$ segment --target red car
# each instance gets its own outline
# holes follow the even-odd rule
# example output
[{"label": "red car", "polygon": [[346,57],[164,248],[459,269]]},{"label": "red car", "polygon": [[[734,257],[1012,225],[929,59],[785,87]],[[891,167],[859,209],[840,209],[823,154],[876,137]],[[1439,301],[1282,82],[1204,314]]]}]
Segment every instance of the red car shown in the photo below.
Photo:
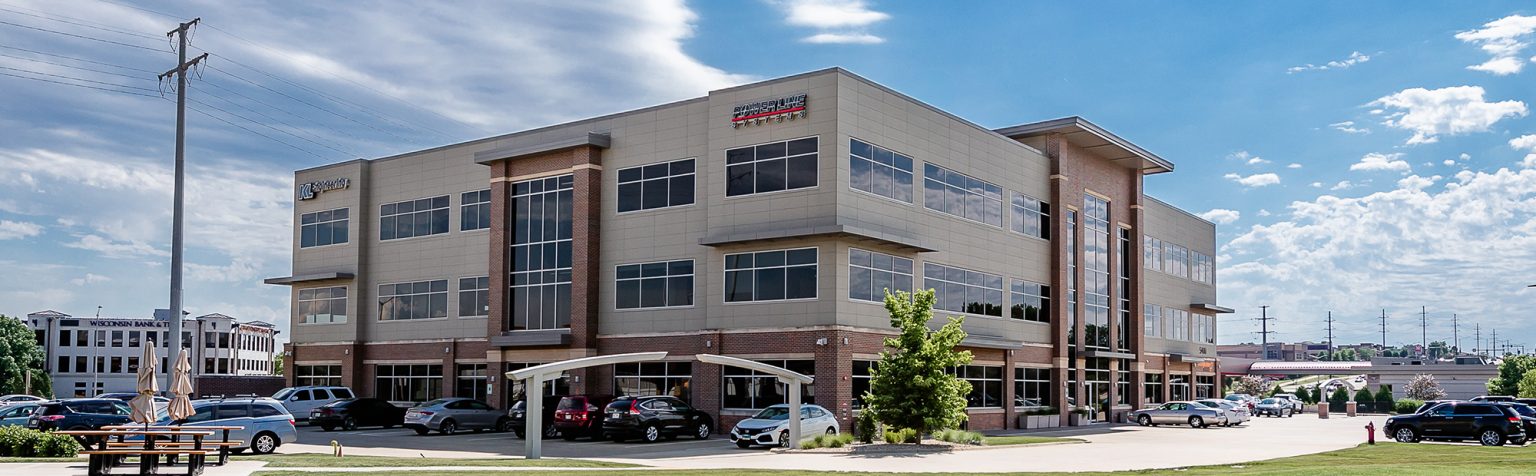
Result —
[{"label": "red car", "polygon": [[555,408],[553,419],[554,426],[565,440],[573,440],[585,436],[597,440],[603,440],[602,411],[615,397],[607,395],[574,395],[561,398]]}]

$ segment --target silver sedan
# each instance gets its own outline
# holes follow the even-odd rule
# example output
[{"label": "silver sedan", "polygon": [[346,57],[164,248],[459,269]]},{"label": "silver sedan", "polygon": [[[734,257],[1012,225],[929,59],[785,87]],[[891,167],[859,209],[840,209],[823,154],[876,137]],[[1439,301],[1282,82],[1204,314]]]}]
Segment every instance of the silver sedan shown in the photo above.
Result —
[{"label": "silver sedan", "polygon": [[403,426],[413,430],[419,435],[424,435],[431,431],[435,430],[443,434],[451,434],[461,429],[472,429],[476,431],[489,430],[503,432],[512,430],[511,420],[504,412],[495,409],[482,402],[466,398],[441,398],[409,408],[404,417]]},{"label": "silver sedan", "polygon": [[1226,411],[1227,421],[1226,426],[1236,426],[1246,422],[1251,418],[1246,404],[1222,399],[1203,399],[1196,402],[1211,408],[1219,408]]},{"label": "silver sedan", "polygon": [[1226,411],[1218,408],[1211,408],[1196,402],[1186,401],[1166,403],[1156,407],[1133,411],[1130,417],[1139,424],[1143,426],[1155,426],[1163,424],[1187,424],[1193,428],[1203,428],[1213,425],[1226,425],[1228,421]]}]

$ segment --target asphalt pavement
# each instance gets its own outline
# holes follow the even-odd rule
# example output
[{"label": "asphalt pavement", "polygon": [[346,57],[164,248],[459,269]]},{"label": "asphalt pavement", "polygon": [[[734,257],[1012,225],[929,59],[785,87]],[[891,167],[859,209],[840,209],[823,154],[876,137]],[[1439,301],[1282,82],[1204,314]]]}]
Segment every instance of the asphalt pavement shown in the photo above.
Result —
[{"label": "asphalt pavement", "polygon": [[[397,427],[392,429],[368,428],[351,431],[324,431],[300,421],[298,443],[283,442],[277,453],[331,453],[331,441],[341,444],[343,453],[348,455],[465,458],[519,457],[525,454],[524,440],[511,433],[461,431],[452,435],[442,435],[436,432],[418,436],[414,431]],[[606,441],[547,439],[543,441],[543,456],[553,458],[580,457],[658,459],[766,452],[762,449],[740,450],[722,435],[716,434],[711,439],[697,440],[687,437],[647,444],[631,440],[621,443]]]}]

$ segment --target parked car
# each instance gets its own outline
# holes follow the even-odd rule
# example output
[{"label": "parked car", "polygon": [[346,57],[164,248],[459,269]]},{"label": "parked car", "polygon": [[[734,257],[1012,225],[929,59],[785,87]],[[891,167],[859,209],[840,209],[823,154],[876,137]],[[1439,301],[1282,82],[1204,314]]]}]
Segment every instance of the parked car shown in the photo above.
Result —
[{"label": "parked car", "polygon": [[26,426],[28,421],[33,413],[41,406],[41,404],[32,402],[21,402],[0,406],[0,427],[9,426]]},{"label": "parked car", "polygon": [[283,388],[270,397],[280,402],[290,414],[301,420],[309,418],[313,410],[321,406],[338,400],[355,398],[354,393],[348,387],[325,386],[303,386]]},{"label": "parked car", "polygon": [[1277,393],[1272,397],[1286,399],[1290,406],[1293,414],[1297,414],[1302,412],[1305,404],[1296,395],[1289,393]]},{"label": "parked car", "polygon": [[1257,399],[1251,395],[1245,394],[1229,394],[1224,397],[1225,400],[1236,403],[1240,403],[1246,407],[1249,411],[1251,413],[1256,405]]},{"label": "parked car", "polygon": [[39,403],[47,401],[47,399],[31,395],[21,394],[17,394],[13,395],[0,396],[0,407],[21,403]]},{"label": "parked car", "polygon": [[192,401],[194,414],[183,420],[171,420],[164,410],[160,411],[156,425],[189,427],[212,426],[237,426],[243,429],[230,431],[229,439],[244,442],[246,446],[231,448],[234,453],[249,450],[257,454],[269,454],[284,443],[298,442],[298,434],[293,417],[279,401],[265,397],[239,397],[226,399],[208,399]]},{"label": "parked car", "polygon": [[404,426],[413,430],[419,435],[425,435],[431,431],[437,431],[445,435],[452,434],[461,429],[471,429],[475,431],[491,430],[504,432],[512,430],[511,417],[483,402],[467,398],[441,398],[412,407],[406,411],[404,418]]},{"label": "parked car", "polygon": [[1460,400],[1429,400],[1424,402],[1413,412],[1414,414],[1423,413],[1428,410],[1442,403],[1452,402],[1456,402]]},{"label": "parked car", "polygon": [[655,442],[664,436],[670,438],[686,434],[698,439],[707,439],[714,429],[711,416],[672,396],[626,396],[617,398],[606,406],[603,424],[604,437],[619,443],[630,437],[637,437],[646,442]]},{"label": "parked car", "polygon": [[1218,408],[1227,411],[1227,421],[1224,426],[1236,426],[1246,422],[1250,419],[1250,414],[1246,404],[1239,402],[1235,402],[1223,399],[1202,399],[1195,402],[1211,408]]},{"label": "parked car", "polygon": [[[557,438],[560,434],[554,423],[554,412],[563,396],[544,396],[541,407],[543,432],[541,436],[545,439]],[[507,411],[511,421],[512,429],[518,438],[526,438],[526,400],[519,400]]]},{"label": "parked car", "polygon": [[1470,401],[1475,402],[1516,402],[1516,398],[1512,396],[1494,396],[1484,395],[1472,398]]},{"label": "parked car", "polygon": [[124,402],[115,399],[81,398],[45,402],[33,413],[27,423],[27,428],[44,431],[55,430],[94,430],[104,426],[124,424],[131,421],[131,409]]},{"label": "parked car", "polygon": [[1289,401],[1284,399],[1271,397],[1261,400],[1256,406],[1254,412],[1254,416],[1259,416],[1288,417],[1292,416],[1296,413]]},{"label": "parked car", "polygon": [[588,396],[575,395],[563,397],[557,402],[553,417],[554,424],[562,438],[569,441],[585,436],[598,440],[603,439],[603,410],[615,397],[606,395],[594,395]]},{"label": "parked car", "polygon": [[1517,398],[1516,401],[1523,404],[1536,408],[1536,398]]},{"label": "parked car", "polygon": [[[102,393],[95,398],[113,399],[128,403],[139,395],[137,393],[123,392]],[[155,396],[153,398],[157,409],[162,409],[171,402],[167,397]]]},{"label": "parked car", "polygon": [[385,400],[376,398],[356,398],[335,401],[321,406],[311,412],[309,420],[311,425],[318,425],[325,431],[331,431],[338,427],[345,430],[353,430],[360,426],[380,426],[387,428],[402,425],[406,410]]},{"label": "parked car", "polygon": [[[776,404],[762,410],[750,418],[737,423],[730,433],[730,440],[740,448],[747,448],[754,445],[789,447],[789,416],[790,410],[788,404]],[[832,412],[818,405],[802,405],[800,411],[802,439],[812,438],[818,435],[834,435],[838,433],[838,423]]]},{"label": "parked car", "polygon": [[1226,411],[1219,408],[1212,408],[1192,401],[1180,401],[1178,402],[1169,402],[1157,407],[1138,410],[1131,413],[1130,418],[1143,426],[1155,426],[1163,424],[1187,424],[1193,428],[1204,428],[1214,425],[1225,425],[1227,421]]},{"label": "parked car", "polygon": [[1526,434],[1528,439],[1536,435],[1536,409],[1522,403],[1496,402],[1497,404],[1511,408],[1519,415],[1522,422],[1522,426]]},{"label": "parked car", "polygon": [[1519,445],[1524,443],[1527,438],[1521,418],[1512,408],[1490,402],[1451,402],[1439,404],[1426,412],[1412,415],[1400,415],[1389,418],[1384,429],[1399,442],[1410,443],[1425,440],[1476,440],[1486,446],[1499,446],[1508,443]]}]

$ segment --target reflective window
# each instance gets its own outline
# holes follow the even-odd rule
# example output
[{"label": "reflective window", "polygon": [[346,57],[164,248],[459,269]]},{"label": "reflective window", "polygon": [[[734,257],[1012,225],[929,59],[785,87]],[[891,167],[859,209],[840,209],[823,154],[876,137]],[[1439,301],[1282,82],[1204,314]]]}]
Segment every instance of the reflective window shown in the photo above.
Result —
[{"label": "reflective window", "polygon": [[349,209],[345,208],[302,214],[300,218],[301,248],[348,243]]},{"label": "reflective window", "polygon": [[905,155],[855,139],[850,139],[850,184],[851,188],[909,203],[913,201],[913,159]]},{"label": "reflective window", "polygon": [[1110,315],[1110,270],[1108,257],[1109,243],[1109,213],[1107,200],[1091,195],[1084,195],[1083,225],[1084,231],[1082,238],[1084,265],[1084,318],[1085,324],[1084,329],[1085,343],[1088,347],[1106,349],[1110,347],[1109,331]]},{"label": "reflective window", "polygon": [[1144,304],[1144,311],[1143,315],[1144,321],[1144,335],[1148,337],[1162,337],[1162,310],[1161,306],[1153,304]]},{"label": "reflective window", "polygon": [[1050,322],[1050,286],[1016,279],[1011,282],[1010,296],[1011,300],[1010,318],[1038,322]]},{"label": "reflective window", "polygon": [[489,293],[489,277],[478,277],[460,278],[458,292],[458,317],[481,317],[488,316],[489,307],[488,303]]},{"label": "reflective window", "polygon": [[925,193],[924,204],[926,208],[986,224],[1002,227],[1002,189],[997,185],[931,164],[925,164]]},{"label": "reflective window", "polygon": [[616,272],[615,309],[661,308],[693,305],[694,277],[694,268],[693,259],[623,265],[618,266]]},{"label": "reflective window", "polygon": [[635,396],[668,395],[684,401],[691,401],[691,364],[687,362],[644,362],[638,363],[617,364],[613,365],[614,388],[618,394]]},{"label": "reflective window", "polygon": [[1078,271],[1077,244],[1077,211],[1068,209],[1066,213],[1066,258],[1068,270],[1067,281],[1068,285],[1067,294],[1068,301],[1066,310],[1067,320],[1067,339],[1069,344],[1076,344],[1076,335],[1078,291],[1077,282]]},{"label": "reflective window", "polygon": [[857,409],[864,407],[863,400],[865,394],[870,391],[872,378],[871,369],[876,365],[876,361],[860,360],[853,360],[852,365],[851,385],[852,387],[852,408]]},{"label": "reflective window", "polygon": [[727,196],[738,196],[817,186],[818,162],[818,139],[814,137],[727,150]]},{"label": "reflective window", "polygon": [[442,365],[378,365],[376,370],[375,397],[395,402],[424,402],[440,398],[442,383]]},{"label": "reflective window", "polygon": [[488,379],[487,372],[488,364],[481,363],[477,364],[456,364],[457,374],[455,396],[469,398],[482,401],[486,400]]},{"label": "reflective window", "polygon": [[395,320],[409,320],[447,317],[448,280],[426,281],[379,285],[378,300],[380,311],[379,319],[384,321]]},{"label": "reflective window", "polygon": [[570,326],[572,256],[573,174],[514,183],[511,202],[512,226],[510,303],[511,325],[512,330],[566,328]]},{"label": "reflective window", "polygon": [[1124,228],[1118,228],[1118,239],[1117,258],[1119,263],[1116,293],[1119,301],[1117,320],[1116,349],[1124,351],[1129,351],[1130,338],[1132,334],[1131,325],[1133,311],[1131,301],[1131,294],[1135,288],[1132,284],[1131,273],[1135,260],[1132,251],[1131,230]]},{"label": "reflective window", "polygon": [[385,204],[381,206],[380,239],[385,240],[399,239],[449,233],[449,195],[440,196]]},{"label": "reflective window", "polygon": [[1012,196],[1013,219],[1011,223],[1011,229],[1015,232],[1044,239],[1050,239],[1049,203],[1045,202],[1023,194],[1015,192]]},{"label": "reflective window", "polygon": [[1014,368],[1014,407],[1037,407],[1053,405],[1052,387],[1052,369],[1046,368]]},{"label": "reflective window", "polygon": [[956,377],[971,383],[971,389],[967,397],[967,408],[998,408],[1002,407],[1003,389],[1002,368],[996,366],[966,365],[949,369]]},{"label": "reflective window", "polygon": [[301,324],[330,323],[343,323],[347,321],[347,288],[343,286],[331,287],[302,289],[298,290],[297,305]]},{"label": "reflective window", "polygon": [[[788,385],[779,382],[775,376],[753,370],[729,366],[722,366],[722,407],[728,409],[761,409],[775,404],[788,403]],[[811,377],[815,377],[815,360],[758,360],[760,362],[785,368]],[[801,385],[802,404],[815,404],[814,385]]]},{"label": "reflective window", "polygon": [[488,229],[491,225],[491,191],[488,189],[479,191],[465,192],[461,194],[461,231]]},{"label": "reflective window", "polygon": [[669,162],[619,169],[618,174],[618,193],[617,208],[620,213],[643,210],[656,209],[693,204],[695,200],[695,159],[685,159]]},{"label": "reflective window", "polygon": [[801,249],[765,251],[725,255],[725,302],[753,302],[817,298],[817,248],[799,248]]},{"label": "reflective window", "polygon": [[935,290],[936,297],[933,309],[949,311],[1001,317],[1003,306],[1003,278],[999,275],[995,275],[932,263],[925,263],[924,274],[924,288]]},{"label": "reflective window", "polygon": [[1143,235],[1143,267],[1156,271],[1162,271],[1162,244],[1161,240],[1147,235]]},{"label": "reflective window", "polygon": [[850,286],[849,295],[850,299],[878,302],[883,302],[887,290],[893,295],[900,291],[912,292],[913,278],[913,260],[877,252],[850,248]]}]

